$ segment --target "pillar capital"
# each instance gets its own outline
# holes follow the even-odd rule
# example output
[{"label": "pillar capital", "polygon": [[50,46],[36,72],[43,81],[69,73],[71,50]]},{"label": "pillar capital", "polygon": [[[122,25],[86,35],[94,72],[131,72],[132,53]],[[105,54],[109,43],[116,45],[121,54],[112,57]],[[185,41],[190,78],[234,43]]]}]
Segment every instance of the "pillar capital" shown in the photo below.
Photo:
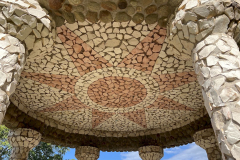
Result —
[{"label": "pillar capital", "polygon": [[215,135],[213,129],[206,129],[199,131],[194,134],[193,136],[195,143],[201,147],[201,148],[206,149],[210,148],[215,147],[217,142],[216,141]]},{"label": "pillar capital", "polygon": [[222,160],[222,158],[220,150],[215,137],[215,134],[212,128],[208,129],[206,129],[196,132],[193,136],[195,143],[201,147],[202,148],[206,150],[208,157],[209,160]]},{"label": "pillar capital", "polygon": [[100,150],[98,148],[89,146],[80,146],[76,148],[75,157],[79,160],[96,160],[98,159],[100,154]]},{"label": "pillar capital", "polygon": [[139,150],[139,154],[142,159],[143,160],[160,160],[163,156],[164,155],[163,152],[163,148],[159,146],[142,146],[144,147],[140,147]]},{"label": "pillar capital", "polygon": [[11,153],[10,160],[26,160],[28,156],[29,151],[38,145],[41,140],[42,134],[34,130],[25,128],[18,128],[20,129],[10,130],[8,137],[8,140],[10,144],[13,148]]}]

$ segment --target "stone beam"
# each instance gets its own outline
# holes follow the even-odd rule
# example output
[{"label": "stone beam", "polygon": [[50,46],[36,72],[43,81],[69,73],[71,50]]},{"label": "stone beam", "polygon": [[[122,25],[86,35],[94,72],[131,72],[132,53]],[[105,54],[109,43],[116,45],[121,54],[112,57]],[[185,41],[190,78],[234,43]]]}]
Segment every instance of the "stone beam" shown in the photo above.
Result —
[{"label": "stone beam", "polygon": [[163,156],[164,155],[163,152],[163,148],[159,146],[142,146],[144,147],[140,147],[139,150],[139,154],[142,159],[143,160],[160,160]]},{"label": "stone beam", "polygon": [[27,160],[30,149],[31,150],[38,145],[41,140],[42,135],[38,132],[30,129],[22,128],[21,128],[14,130],[10,130],[8,137],[8,140],[12,147],[12,150],[11,155],[9,160]]},{"label": "stone beam", "polygon": [[206,108],[211,119],[212,125],[214,130],[224,159],[240,159],[240,130],[240,77],[240,55],[238,46],[234,38],[235,30],[238,25],[237,22],[239,19],[239,6],[238,1],[222,0],[190,0],[192,1],[184,0],[179,7],[177,12],[169,27],[170,34],[168,38],[169,44],[168,52],[173,54],[181,60],[190,60],[192,59],[195,71],[198,76],[198,81],[201,86]]}]

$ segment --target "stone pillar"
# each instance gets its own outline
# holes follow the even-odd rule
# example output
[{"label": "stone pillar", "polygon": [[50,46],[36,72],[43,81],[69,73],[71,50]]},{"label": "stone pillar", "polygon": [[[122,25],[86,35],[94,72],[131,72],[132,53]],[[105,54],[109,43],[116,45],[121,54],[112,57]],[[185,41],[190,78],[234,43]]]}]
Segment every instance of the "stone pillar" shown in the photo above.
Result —
[{"label": "stone pillar", "polygon": [[160,160],[163,156],[164,155],[163,152],[163,148],[159,146],[142,146],[144,147],[140,147],[139,150],[139,154],[142,159],[143,160]]},{"label": "stone pillar", "polygon": [[76,148],[75,157],[79,160],[96,160],[98,159],[100,154],[100,150],[97,148],[89,146],[80,146]]},{"label": "stone pillar", "polygon": [[227,159],[232,160],[233,158],[240,159],[240,129],[240,84],[240,56],[239,49],[233,38],[225,34],[212,34],[203,41],[199,42],[193,51],[194,60],[195,66],[195,70],[198,75],[198,80],[201,86],[206,108],[210,116],[213,128],[215,131],[221,150],[223,154],[223,159]]},{"label": "stone pillar", "polygon": [[209,160],[222,160],[221,152],[217,143],[214,131],[212,130],[214,129],[207,129],[203,130],[196,132],[193,136],[195,143],[201,147],[202,148],[206,150],[208,157]]},{"label": "stone pillar", "polygon": [[192,60],[194,70],[198,77],[198,82],[202,88],[202,92],[206,109],[211,119],[212,125],[221,150],[223,159],[233,160],[235,159],[240,160],[240,95],[240,54],[238,46],[233,37],[235,37],[235,31],[238,26],[238,22],[240,13],[238,1],[224,0],[186,0],[180,5],[178,10],[169,27],[169,34],[168,38],[169,44],[168,48],[166,52],[174,55],[181,60],[189,61]]},{"label": "stone pillar", "polygon": [[0,1],[0,124],[1,126],[6,111],[9,104],[10,103],[9,98],[14,92],[16,88],[21,73],[24,67],[25,61],[28,55],[32,53],[37,55],[37,53],[41,54],[41,49],[47,46],[49,49],[53,43],[53,39],[54,35],[51,28],[52,28],[50,18],[46,13],[40,6],[36,0],[32,0],[30,1],[11,1]]},{"label": "stone pillar", "polygon": [[29,129],[24,128],[20,128],[15,130],[10,130],[8,137],[8,140],[12,147],[12,150],[11,155],[9,160],[27,160],[30,149],[31,150],[38,145],[41,140],[41,135],[39,132]]},{"label": "stone pillar", "polygon": [[25,59],[25,48],[24,46],[18,39],[6,34],[1,34],[0,32],[0,124],[2,123],[6,110],[10,102],[9,101],[9,96],[11,96],[14,92],[17,85],[17,83],[20,77],[21,72],[23,68]]}]

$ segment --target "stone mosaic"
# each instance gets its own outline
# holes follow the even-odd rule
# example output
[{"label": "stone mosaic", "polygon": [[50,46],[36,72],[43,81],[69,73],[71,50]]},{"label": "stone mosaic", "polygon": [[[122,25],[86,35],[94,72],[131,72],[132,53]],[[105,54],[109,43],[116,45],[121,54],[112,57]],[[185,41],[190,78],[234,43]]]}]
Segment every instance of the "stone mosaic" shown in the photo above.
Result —
[{"label": "stone mosaic", "polygon": [[[172,111],[180,109],[190,112],[194,115],[200,116],[204,113],[197,113],[197,109],[192,109],[193,105],[189,107],[170,98],[164,96],[165,91],[170,90],[195,81],[195,75],[190,72],[185,75],[185,73],[175,76],[176,73],[187,71],[192,71],[192,67],[184,62],[183,65],[188,66],[174,73],[169,70],[171,77],[167,78],[157,77],[157,66],[159,61],[164,59],[163,54],[159,54],[160,50],[164,51],[167,46],[162,46],[166,36],[166,29],[159,27],[156,23],[149,25],[144,22],[135,27],[133,22],[115,22],[108,24],[98,23],[93,26],[86,21],[72,24],[66,23],[66,25],[57,28],[57,37],[52,48],[48,46],[54,43],[45,39],[40,43],[36,42],[29,55],[18,89],[12,99],[16,103],[20,103],[24,104],[23,111],[28,112],[29,108],[38,111],[40,115],[48,117],[67,125],[77,126],[84,129],[89,129],[91,125],[98,130],[102,130],[103,127],[108,132],[107,123],[112,123],[113,127],[108,127],[119,130],[130,131],[158,128],[157,124],[151,128],[151,118],[145,117],[151,108],[164,109],[168,109],[167,104]],[[103,94],[98,97],[99,92],[93,91],[96,87],[96,83],[103,80],[107,84],[108,96],[103,85],[101,91]],[[103,38],[104,50],[98,50],[99,46],[92,43],[100,33],[100,38]],[[112,34],[119,34],[124,35],[121,39],[121,45],[117,46],[108,46],[107,44],[114,44],[116,37]],[[171,84],[165,84],[166,89],[163,90],[161,82],[168,81],[171,79]],[[169,124],[174,122],[177,117],[183,116],[184,112],[177,116],[173,114],[172,120]],[[109,99],[109,95],[115,90],[119,90],[116,95],[112,95],[114,99]],[[109,78],[114,80],[115,88],[111,89]],[[77,114],[81,115],[85,118],[72,118],[77,116],[73,110],[79,110]],[[119,79],[124,79],[127,87],[121,88],[122,85]],[[111,54],[114,59],[120,58],[116,61],[106,57]],[[125,52],[117,53],[124,50],[120,47],[125,45]],[[43,29],[43,34],[50,33]],[[31,88],[32,92],[24,92]],[[103,101],[104,97],[108,97],[107,101]],[[167,73],[161,75],[167,77]],[[104,41],[105,33],[107,37]],[[132,83],[128,84],[130,79]],[[119,84],[121,87],[115,87]],[[42,27],[39,25],[38,30]],[[163,126],[162,122],[159,126]],[[197,108],[202,108],[202,105]],[[159,114],[163,113],[160,110]],[[185,78],[180,82],[183,77]]]},{"label": "stone mosaic", "polygon": [[163,156],[163,148],[159,146],[146,146],[139,148],[139,154],[142,159],[143,160],[157,160],[162,158]]},{"label": "stone mosaic", "polygon": [[[61,130],[61,132],[100,137],[138,137],[168,132],[184,127],[204,116],[204,105],[211,119],[214,131],[224,160],[240,159],[239,104],[239,39],[239,1],[221,0],[155,0],[145,1],[125,0],[103,1],[67,0],[63,2],[59,0],[39,1],[47,9],[43,9],[36,0],[1,0],[0,6],[0,125],[10,103],[9,99],[25,114],[37,120],[44,125]],[[221,159],[212,133],[204,130],[196,133],[193,137],[197,144],[206,149],[210,159]],[[142,159],[160,159],[163,155],[161,146],[149,142],[149,145],[139,146],[139,152]],[[94,159],[99,157],[99,150],[95,148],[84,147],[77,150],[76,157]],[[24,156],[40,139],[39,133],[35,133],[36,139],[27,140],[31,146],[27,145],[13,150],[12,157]],[[25,133],[24,128],[14,132],[9,139],[11,144],[17,146],[14,136]],[[19,116],[19,122],[25,119]],[[171,141],[169,137],[163,141]],[[20,122],[18,128],[24,125]]]},{"label": "stone mosaic", "polygon": [[[81,39],[76,35],[64,26],[62,26],[62,29],[58,28],[57,31],[59,37],[62,41],[64,43],[64,47],[66,48],[80,75],[83,75],[89,72],[94,70],[112,66],[109,62],[95,51]],[[61,38],[62,35],[63,37],[64,35],[65,39]]]},{"label": "stone mosaic", "polygon": [[201,147],[206,150],[208,157],[209,160],[222,160],[221,152],[219,148],[218,143],[216,140],[215,134],[213,130],[214,129],[206,129],[204,130],[203,130],[196,132],[193,136],[195,143]]},{"label": "stone mosaic", "polygon": [[81,146],[77,148],[76,147],[75,157],[79,160],[85,159],[88,160],[96,160],[98,159],[100,154],[100,150],[98,148],[87,146]]},{"label": "stone mosaic", "polygon": [[[131,52],[133,54],[137,54],[136,50],[136,46],[145,38],[146,38],[144,45],[146,46],[150,45],[152,37],[154,36],[154,41],[158,41],[160,45],[156,46],[153,42],[151,47],[155,47],[155,52],[161,49],[161,45],[165,38],[166,32],[164,35],[164,30],[159,31],[160,27],[153,31],[156,34],[148,34],[156,27],[157,23],[149,25],[144,22],[140,24],[136,25],[133,21],[127,22],[121,22],[123,23],[115,22],[107,23],[107,24],[99,22],[93,25],[85,21],[81,23],[80,22],[72,24],[66,24],[66,27],[77,35],[81,39],[90,46],[93,50],[97,52],[107,60],[114,66],[118,66],[122,59],[127,56]],[[67,40],[63,37],[64,32],[59,31],[59,35],[60,39],[64,42]],[[147,46],[144,50],[148,50]],[[147,54],[150,56],[152,53]],[[135,49],[135,51],[132,50]]]},{"label": "stone mosaic", "polygon": [[[205,113],[199,112],[202,108],[202,99],[197,96],[192,98],[183,93],[189,93],[200,94],[200,89],[196,83],[196,77],[190,64],[184,61],[181,70],[158,75],[156,66],[163,67],[158,61],[167,59],[160,52],[165,50],[167,46],[161,47],[164,43],[166,35],[166,29],[160,27],[156,24],[150,25],[144,25],[144,21],[141,26],[132,27],[132,22],[125,23],[115,22],[107,25],[114,31],[118,27],[134,36],[133,31],[138,29],[140,35],[131,50],[127,50],[126,56],[119,56],[120,60],[118,64],[114,64],[112,60],[106,57],[112,52],[114,57],[118,56],[117,50],[121,50],[121,46],[107,46],[107,41],[112,39],[110,34],[107,34],[108,38],[103,42],[106,52],[97,51],[97,46],[91,46],[91,42],[97,38],[89,39],[88,37],[93,33],[97,34],[96,31],[105,28],[101,33],[108,33],[106,26],[100,23],[95,26],[90,26],[88,22],[77,23],[72,24],[66,23],[66,25],[57,28],[57,35],[56,44],[51,51],[41,51],[42,55],[30,54],[18,88],[12,99],[13,103],[20,103],[24,105],[23,110],[33,109],[40,119],[47,117],[54,120],[54,123],[60,123],[73,129],[77,128],[92,132],[101,131],[101,135],[107,134],[107,131],[118,131],[127,132],[132,131],[136,134],[141,131],[146,134],[152,130],[160,129],[164,131],[170,130],[175,127],[173,124],[178,121],[180,126],[192,121]],[[55,90],[57,91],[43,95],[22,92],[26,86],[25,84],[31,84],[27,87],[40,91],[40,93],[49,93],[45,89]],[[79,74],[72,72],[68,73],[64,72],[59,67],[63,64],[77,70]],[[164,114],[168,114],[169,118],[161,118],[160,124],[153,117]],[[121,40],[122,44],[129,41],[129,37],[125,35]],[[56,54],[55,50],[59,52],[56,60],[52,59],[53,55]],[[34,66],[35,61],[41,64],[40,68]],[[80,129],[78,132],[83,133]],[[87,39],[83,38],[87,35]],[[52,74],[50,70],[54,70]],[[180,119],[184,117],[184,121]],[[179,66],[171,66],[176,67],[180,68]],[[96,26],[102,26],[98,28]]]},{"label": "stone mosaic", "polygon": [[[109,151],[107,152],[116,151],[122,152],[131,151],[138,151],[139,147],[147,145],[160,146],[163,144],[168,148],[172,147],[174,143],[176,146],[184,144],[192,143],[193,141],[192,135],[198,131],[208,128],[211,128],[211,123],[208,114],[190,123],[188,123],[184,126],[179,128],[169,130],[162,133],[143,136],[131,137],[135,135],[130,133],[130,137],[114,137],[117,133],[108,134],[109,137],[97,137],[97,132],[93,135],[79,134],[77,129],[73,130],[73,133],[70,133],[54,127],[49,126],[49,124],[42,122],[28,115],[22,111],[16,106],[12,102],[5,116],[4,123],[6,126],[13,129],[17,126],[21,125],[22,128],[33,128],[41,132],[42,127],[44,130],[45,135],[42,137],[42,141],[49,143],[76,148],[81,144],[88,144],[94,146],[98,148],[102,151]],[[145,141],[147,137],[148,141]],[[60,127],[60,125],[57,126]]]},{"label": "stone mosaic", "polygon": [[73,24],[76,20],[82,22],[86,20],[93,24],[99,21],[104,23],[108,23],[112,21],[121,22],[127,22],[131,20],[135,23],[139,24],[145,20],[147,24],[152,24],[158,22],[159,26],[166,27],[169,18],[174,11],[180,4],[182,0],[138,0],[119,0],[105,1],[93,0],[89,1],[85,0],[67,0],[63,2],[60,0],[39,0],[40,3],[45,7],[50,10],[52,15],[56,21],[57,26],[61,26],[65,20],[69,23]]},{"label": "stone mosaic", "polygon": [[9,160],[24,160],[28,158],[28,154],[30,150],[31,150],[38,145],[40,141],[42,136],[41,133],[37,132],[37,131],[25,128],[18,128],[20,129],[10,130],[10,131],[8,135],[8,142],[11,144],[12,148],[11,155],[9,158]]},{"label": "stone mosaic", "polygon": [[126,56],[118,66],[119,67],[123,67],[132,68],[143,71],[149,74],[151,74],[151,73],[161,50],[163,42],[164,42],[166,34],[166,30],[165,29],[161,29],[160,26],[156,26],[151,33],[148,34],[141,42],[142,43],[137,43],[137,45],[135,49],[128,55]]},{"label": "stone mosaic", "polygon": [[99,79],[93,83],[88,87],[88,95],[92,101],[100,105],[108,107],[120,108],[125,107],[130,107],[135,105],[143,101],[145,98],[147,94],[147,90],[146,89],[142,83],[134,79],[132,79],[125,77],[105,77],[107,78]]}]

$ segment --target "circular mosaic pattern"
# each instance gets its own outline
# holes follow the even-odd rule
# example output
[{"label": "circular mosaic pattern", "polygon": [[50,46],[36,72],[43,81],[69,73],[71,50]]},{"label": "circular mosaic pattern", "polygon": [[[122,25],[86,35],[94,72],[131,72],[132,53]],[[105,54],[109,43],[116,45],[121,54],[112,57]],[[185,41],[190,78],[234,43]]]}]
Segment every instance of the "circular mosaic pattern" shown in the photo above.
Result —
[{"label": "circular mosaic pattern", "polygon": [[[142,109],[148,106],[153,103],[156,99],[159,93],[159,89],[158,84],[154,79],[147,74],[143,72],[133,69],[122,68],[114,67],[108,67],[110,68],[106,68],[93,71],[86,74],[79,79],[75,86],[75,93],[77,97],[82,103],[91,107],[92,108],[97,109],[101,111],[108,112],[125,112],[124,107],[128,107],[128,112],[131,111]],[[93,97],[91,93],[89,96],[89,89],[93,87],[94,83],[94,82],[101,81],[101,79],[110,79],[113,77],[118,77],[122,79],[130,80],[133,82],[138,82],[134,85],[136,86],[140,86],[143,90],[136,93],[136,90],[131,92],[135,95],[141,92],[141,96],[137,98],[141,100],[141,101],[129,103],[128,106],[121,106],[119,109],[119,105],[112,105],[114,102],[107,105],[104,104],[104,100],[103,103],[98,103],[100,102],[95,99],[89,97]],[[102,99],[99,96],[98,99]],[[123,103],[122,101],[118,104]],[[146,93],[146,95],[143,94]]]},{"label": "circular mosaic pattern", "polygon": [[[187,62],[177,60],[173,55],[167,55],[166,52],[167,47],[164,41],[168,31],[156,24],[148,25],[144,22],[139,26],[132,22],[125,23],[113,22],[108,24],[98,23],[93,25],[86,22],[81,23],[67,24],[57,28],[57,34],[59,38],[54,49],[42,53],[42,49],[34,48],[38,54],[30,54],[15,95],[12,99],[16,106],[21,106],[24,111],[34,113],[30,116],[38,117],[39,120],[51,119],[51,125],[57,125],[61,129],[66,129],[70,132],[84,134],[103,136],[128,136],[145,135],[163,132],[182,126],[190,122],[194,118],[201,116],[202,102],[198,95],[201,94],[201,90],[196,84],[196,77],[192,68]],[[41,64],[36,67],[36,64]],[[28,92],[22,92],[28,90]]]},{"label": "circular mosaic pattern", "polygon": [[91,100],[100,105],[109,107],[114,108],[130,107],[135,105],[143,101],[147,95],[147,91],[144,86],[138,81],[137,80],[125,77],[105,77],[107,78],[103,78],[96,81],[90,85],[88,90],[88,94]]}]

